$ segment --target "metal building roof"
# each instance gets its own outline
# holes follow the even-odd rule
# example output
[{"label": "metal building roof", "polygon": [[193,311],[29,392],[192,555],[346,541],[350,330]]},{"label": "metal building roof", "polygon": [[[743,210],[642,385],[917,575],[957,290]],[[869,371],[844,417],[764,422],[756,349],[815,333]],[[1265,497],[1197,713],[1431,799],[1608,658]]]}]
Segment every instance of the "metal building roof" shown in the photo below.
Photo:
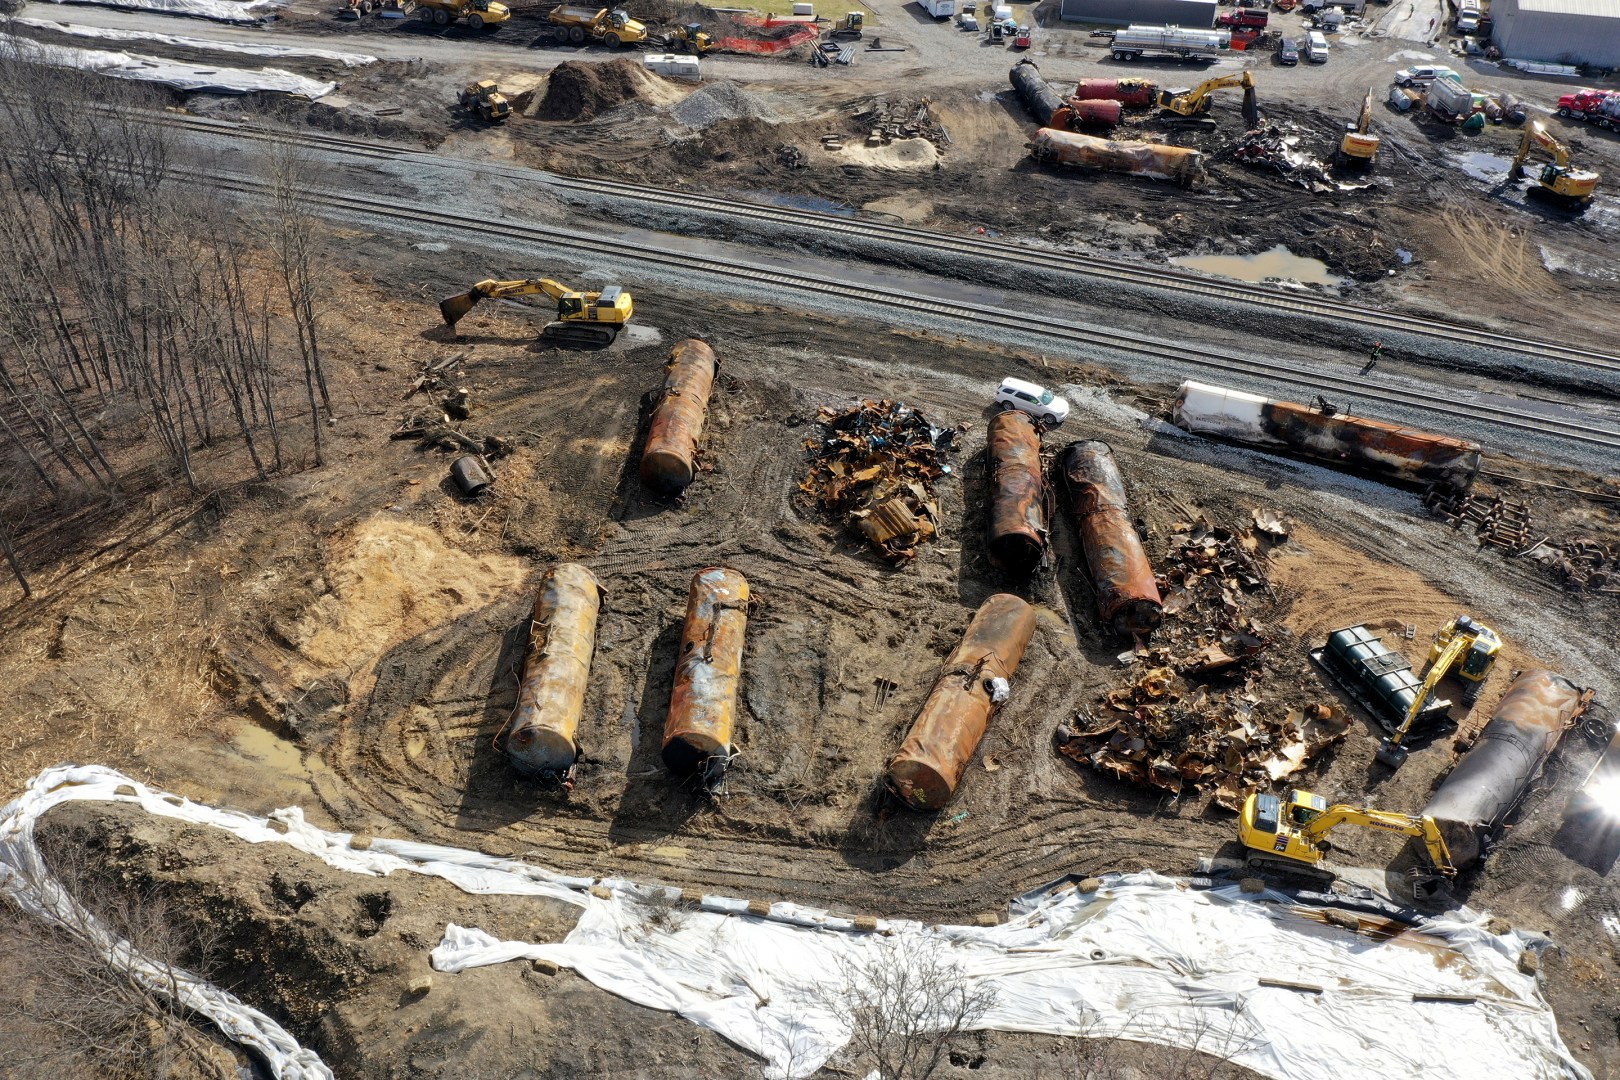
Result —
[{"label": "metal building roof", "polygon": [[1587,16],[1608,19],[1620,19],[1620,0],[1517,0],[1516,6],[1520,12],[1530,12]]}]

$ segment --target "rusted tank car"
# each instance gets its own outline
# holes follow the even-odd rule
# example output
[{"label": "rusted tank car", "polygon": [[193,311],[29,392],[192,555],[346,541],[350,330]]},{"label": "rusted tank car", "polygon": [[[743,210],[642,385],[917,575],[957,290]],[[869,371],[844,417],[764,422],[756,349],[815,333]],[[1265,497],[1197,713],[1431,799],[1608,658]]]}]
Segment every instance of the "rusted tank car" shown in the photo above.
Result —
[{"label": "rusted tank car", "polygon": [[665,367],[665,380],[653,409],[640,466],[640,478],[647,487],[670,495],[684,490],[695,477],[697,449],[704,427],[710,394],[717,366],[716,358],[708,345],[696,339],[685,339],[675,345]]},{"label": "rusted tank car", "polygon": [[1524,798],[1546,760],[1589,703],[1591,695],[1566,678],[1544,669],[1523,672],[1512,684],[1470,750],[1459,761],[1434,794],[1423,813],[1434,818],[1447,842],[1455,865],[1461,870],[1478,862],[1502,830],[1508,817]]},{"label": "rusted tank car", "polygon": [[1391,482],[1417,486],[1439,483],[1461,491],[1470,487],[1481,466],[1481,447],[1475,443],[1289,402],[1277,401],[1252,393],[1190,381],[1181,384],[1174,407],[1174,422],[1192,433],[1221,437],[1254,446],[1282,449],[1341,468],[1367,473]]},{"label": "rusted tank car", "polygon": [[1030,604],[1011,594],[994,594],[977,610],[957,648],[948,657],[945,667],[901,747],[887,767],[886,781],[890,789],[909,806],[918,809],[938,809],[950,800],[992,717],[1010,694],[1010,682],[1033,635],[1036,614]]},{"label": "rusted tank car", "polygon": [[1071,98],[1052,114],[1047,126],[1054,128],[1112,128],[1121,122],[1123,115],[1123,106],[1117,101]]},{"label": "rusted tank car", "polygon": [[517,706],[506,730],[505,751],[516,769],[571,788],[575,763],[579,753],[577,735],[595,640],[603,590],[591,571],[580,564],[564,563],[551,566],[544,575],[534,604],[529,643]]},{"label": "rusted tank car", "polygon": [[700,774],[711,788],[720,782],[733,751],[732,741],[750,592],[746,578],[735,570],[713,567],[700,570],[692,580],[674,676],[674,685],[663,737],[662,756],[667,768],[679,775]]},{"label": "rusted tank car", "polygon": [[1060,464],[1068,502],[1084,551],[1101,621],[1122,633],[1149,633],[1162,621],[1162,602],[1153,570],[1130,516],[1126,488],[1109,444],[1098,441],[1075,442],[1065,452]]},{"label": "rusted tank car", "polygon": [[1121,79],[1089,78],[1079,80],[1072,97],[1083,100],[1109,100],[1119,102],[1126,107],[1134,109],[1152,108],[1157,102],[1158,91],[1156,85],[1143,79]]},{"label": "rusted tank car", "polygon": [[1010,71],[1009,79],[1021,102],[1039,125],[1047,125],[1053,116],[1065,103],[1062,94],[1041,76],[1038,68],[1032,61],[1024,60],[1013,66]]},{"label": "rusted tank car", "polygon": [[1128,141],[1116,141],[1042,126],[1028,145],[1032,157],[1039,161],[1174,182],[1189,186],[1199,183],[1204,178],[1203,155],[1195,150],[1163,145]]},{"label": "rusted tank car", "polygon": [[987,454],[991,495],[991,510],[988,534],[988,553],[993,563],[1013,573],[1028,573],[1040,563],[1046,552],[1048,532],[1046,486],[1041,467],[1040,435],[1031,417],[1021,411],[1007,410],[992,416],[987,433]]}]

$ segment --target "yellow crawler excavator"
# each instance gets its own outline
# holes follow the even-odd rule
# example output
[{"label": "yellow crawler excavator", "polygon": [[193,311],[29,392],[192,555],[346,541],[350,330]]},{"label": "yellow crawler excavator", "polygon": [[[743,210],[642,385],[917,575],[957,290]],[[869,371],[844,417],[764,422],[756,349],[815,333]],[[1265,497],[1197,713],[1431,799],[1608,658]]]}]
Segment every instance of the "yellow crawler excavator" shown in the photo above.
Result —
[{"label": "yellow crawler excavator", "polygon": [[1599,173],[1573,167],[1570,162],[1570,151],[1547,131],[1540,121],[1525,122],[1520,148],[1509,171],[1510,178],[1518,179],[1526,174],[1523,167],[1533,150],[1540,149],[1553,158],[1552,162],[1544,165],[1535,177],[1541,191],[1561,201],[1575,205],[1583,205],[1590,202],[1600,178]]},{"label": "yellow crawler excavator", "polygon": [[1366,96],[1357,123],[1348,126],[1339,148],[1340,159],[1344,164],[1358,166],[1370,166],[1374,161],[1381,144],[1380,138],[1371,133],[1373,110],[1373,93],[1370,89]]},{"label": "yellow crawler excavator", "polygon": [[551,279],[532,278],[512,281],[484,280],[465,292],[442,300],[439,306],[445,323],[453,328],[477,303],[486,298],[500,299],[543,294],[557,301],[556,319],[542,327],[541,340],[563,344],[602,346],[610,344],[634,313],[631,294],[618,286],[611,286],[598,292],[575,291]]},{"label": "yellow crawler excavator", "polygon": [[1268,793],[1252,793],[1246,799],[1239,818],[1239,837],[1246,850],[1248,864],[1254,868],[1278,868],[1320,880],[1332,880],[1337,875],[1324,864],[1330,847],[1326,837],[1334,828],[1345,824],[1381,830],[1423,839],[1430,864],[1413,882],[1419,895],[1426,898],[1442,890],[1457,873],[1447,844],[1434,819],[1343,804],[1329,805],[1324,797],[1299,789],[1291,790],[1286,800]]},{"label": "yellow crawler excavator", "polygon": [[1212,78],[1192,89],[1166,89],[1160,91],[1158,101],[1160,108],[1178,116],[1187,117],[1201,116],[1209,111],[1212,93],[1220,89],[1240,86],[1244,89],[1243,116],[1248,129],[1259,128],[1260,120],[1255,79],[1249,71]]},{"label": "yellow crawler excavator", "polygon": [[1397,770],[1409,756],[1404,741],[1441,680],[1449,674],[1457,674],[1462,684],[1461,703],[1470,707],[1475,703],[1496,660],[1502,645],[1500,638],[1492,629],[1466,615],[1459,615],[1436,633],[1431,645],[1428,669],[1423,682],[1397,729],[1381,741],[1376,757],[1379,762]]}]

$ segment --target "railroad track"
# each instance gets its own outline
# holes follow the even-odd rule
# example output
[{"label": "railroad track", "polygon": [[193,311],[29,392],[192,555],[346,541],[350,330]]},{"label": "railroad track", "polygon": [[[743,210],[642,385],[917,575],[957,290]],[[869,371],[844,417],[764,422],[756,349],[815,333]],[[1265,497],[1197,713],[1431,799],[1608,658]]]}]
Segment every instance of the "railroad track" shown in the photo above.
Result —
[{"label": "railroad track", "polygon": [[[891,288],[880,289],[825,281],[804,275],[682,253],[671,253],[656,247],[595,235],[583,235],[547,226],[470,221],[446,211],[398,202],[379,204],[370,199],[314,189],[303,194],[310,205],[357,217],[487,237],[498,242],[523,241],[575,252],[586,258],[610,257],[679,273],[699,273],[772,289],[775,293],[793,292],[870,303],[890,312],[899,309],[947,322],[1064,343],[1093,353],[1098,349],[1181,362],[1206,371],[1257,376],[1315,393],[1344,393],[1359,403],[1373,402],[1419,408],[1436,414],[1620,451],[1620,431],[1544,418],[1526,418],[1523,410],[1483,404],[1458,405],[1451,394],[1381,391],[1358,381],[1326,374],[1301,375],[1297,366],[1190,347],[1181,343],[1115,332],[1099,327],[1072,327],[1004,309],[965,305]],[[183,172],[190,181],[249,196],[269,195],[268,183],[216,173]]]},{"label": "railroad track", "polygon": [[[547,174],[547,188],[593,196],[612,196],[678,211],[672,219],[696,209],[778,226],[790,224],[863,241],[878,239],[951,256],[969,255],[1005,265],[1048,272],[1059,271],[1100,281],[1159,287],[1180,297],[1197,296],[1367,327],[1374,336],[1395,332],[1563,363],[1583,369],[1620,375],[1620,356],[1563,343],[1533,340],[1450,322],[1362,306],[1253,283],[1211,279],[1193,272],[1097,256],[1020,248],[970,235],[958,236],[868,219],[857,220],[822,212],[704,195],[606,179],[576,178]],[[299,132],[299,142],[350,156],[387,160],[410,159],[418,163],[462,170],[468,165],[405,146],[379,143],[316,132]],[[215,135],[262,140],[280,139],[282,132],[183,115],[161,114],[162,122]],[[479,164],[480,170],[532,182],[534,171],[512,166]]]}]

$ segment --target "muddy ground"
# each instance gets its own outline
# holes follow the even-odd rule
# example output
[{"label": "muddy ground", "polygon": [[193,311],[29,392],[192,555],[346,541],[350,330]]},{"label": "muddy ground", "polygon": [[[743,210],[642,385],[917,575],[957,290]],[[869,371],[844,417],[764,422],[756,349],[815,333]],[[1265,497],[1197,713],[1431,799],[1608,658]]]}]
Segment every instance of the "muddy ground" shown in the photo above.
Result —
[{"label": "muddy ground", "polygon": [[[1166,434],[1146,417],[1163,409],[1172,389],[867,325],[713,306],[676,294],[638,294],[638,327],[600,354],[540,350],[530,310],[485,304],[448,341],[429,300],[478,272],[426,253],[373,261],[364,235],[348,235],[344,251],[378,270],[353,273],[329,346],[348,359],[334,392],[345,402],[327,469],[219,493],[203,508],[153,501],[73,534],[28,537],[34,564],[53,543],[64,567],[33,602],[8,608],[0,680],[13,710],[3,779],[11,791],[36,769],[63,760],[97,760],[206,801],[256,812],[298,803],[322,826],[428,840],[536,859],[571,873],[621,875],[761,899],[789,898],[845,911],[948,919],[1001,910],[1009,896],[1064,874],[1147,867],[1178,874],[1231,847],[1233,819],[1201,793],[1175,798],[1108,778],[1052,752],[1053,732],[1130,678],[1116,657],[1129,644],[1099,630],[1066,517],[1054,521],[1055,567],[1026,582],[1006,579],[984,559],[983,405],[996,378],[1017,371],[1066,389],[1078,413],[1045,441],[1050,453],[1076,437],[1110,440],[1131,483],[1156,558],[1188,518],[1241,528],[1255,507],[1275,507],[1297,524],[1290,539],[1266,552],[1269,586],[1241,598],[1272,639],[1252,679],[1263,708],[1347,707],[1311,670],[1304,650],[1328,629],[1354,621],[1418,628],[1414,650],[1460,609],[1499,627],[1509,643],[1504,670],[1544,664],[1606,687],[1617,620],[1613,602],[1564,594],[1538,565],[1501,559],[1426,516],[1415,495]],[[140,839],[119,856],[206,900],[229,933],[259,941],[260,957],[286,926],[343,948],[308,948],[308,973],[271,979],[262,960],[235,960],[227,982],[318,1047],[345,1076],[430,1076],[469,1053],[512,1075],[553,1075],[633,1054],[636,1076],[690,1076],[692,1038],[706,1056],[701,1075],[747,1076],[752,1065],[698,1030],[610,1001],[575,978],[503,969],[437,979],[424,1002],[402,1003],[402,988],[444,919],[541,917],[390,881],[415,936],[356,940],[354,898],[378,887],[295,868],[334,899],[287,914],[264,898],[262,855],[126,819],[109,830]],[[1606,868],[1584,868],[1551,843],[1564,799],[1594,755],[1573,739],[1500,854],[1465,881],[1462,896],[1563,944],[1545,971],[1570,1043],[1600,1076],[1620,1062],[1613,984],[1620,967],[1601,920],[1617,911]],[[796,497],[816,408],[862,397],[898,397],[965,433],[953,475],[941,481],[942,536],[899,570]],[[975,606],[1005,588],[1036,603],[1040,620],[1008,706],[995,720],[952,805],[938,814],[894,813],[879,801],[879,776]],[[588,757],[567,797],[517,777],[490,745],[514,704],[534,580],[549,562],[584,560],[608,589],[580,738]],[[723,796],[711,798],[663,772],[657,754],[686,589],[694,571],[718,563],[742,570],[754,587],[733,766]],[[724,363],[710,411],[702,475],[682,500],[652,498],[634,478],[642,405],[674,340],[701,332]],[[475,408],[466,430],[512,441],[491,498],[466,503],[446,479],[449,454],[388,437],[404,416],[433,409],[432,399],[400,400],[423,364],[454,357]],[[1374,727],[1358,714],[1350,735],[1296,778],[1335,797],[1415,810],[1452,759],[1446,738],[1418,752],[1393,779],[1373,767]],[[1412,854],[1378,833],[1334,837],[1345,864],[1383,868],[1397,893]],[[1613,511],[1546,492],[1518,492],[1559,527],[1613,536]],[[986,1054],[1007,1075],[1028,1075],[1059,1043],[990,1037]],[[522,1024],[473,1003],[522,997],[548,1049],[512,1035]],[[1477,725],[1509,682],[1503,671],[1461,727]],[[635,1038],[600,1035],[602,1009],[620,1011]],[[875,679],[897,687],[879,709]]]}]

